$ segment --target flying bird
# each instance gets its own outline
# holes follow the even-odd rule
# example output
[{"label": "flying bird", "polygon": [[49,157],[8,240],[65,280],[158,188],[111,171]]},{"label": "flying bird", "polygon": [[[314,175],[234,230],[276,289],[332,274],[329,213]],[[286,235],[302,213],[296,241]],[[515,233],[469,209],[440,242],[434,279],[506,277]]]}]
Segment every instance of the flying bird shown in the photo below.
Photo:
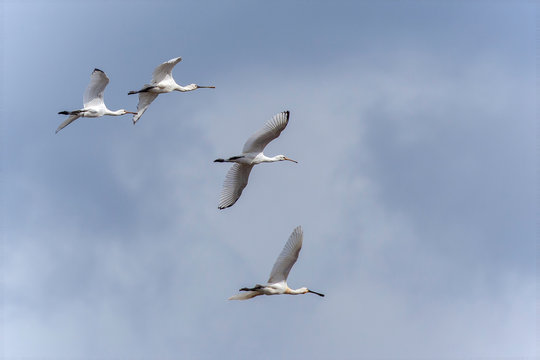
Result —
[{"label": "flying bird", "polygon": [[312,293],[322,297],[325,295],[304,287],[294,290],[288,287],[287,282],[287,278],[290,271],[297,259],[302,246],[303,236],[303,232],[301,226],[297,226],[293,231],[284,247],[273,266],[269,279],[266,285],[257,284],[252,288],[241,288],[239,293],[229,298],[229,300],[246,300],[261,295],[272,295],[285,294],[294,295]]},{"label": "flying bird", "polygon": [[155,68],[152,77],[151,84],[145,84],[141,90],[128,92],[128,95],[139,94],[139,99],[137,111],[137,114],[133,116],[133,123],[135,124],[140,118],[149,106],[159,94],[172,92],[173,91],[179,91],[183,92],[195,90],[199,88],[215,88],[215,86],[202,86],[195,84],[191,84],[184,86],[177,84],[171,74],[174,66],[182,60],[180,56],[163,63]]},{"label": "flying bird", "polygon": [[268,157],[263,154],[264,147],[273,140],[277,138],[287,125],[289,120],[289,111],[285,111],[276,115],[266,123],[264,127],[249,137],[244,146],[241,155],[234,156],[227,159],[219,158],[213,162],[235,162],[228,172],[225,179],[220,197],[218,209],[224,209],[234,205],[241,195],[248,182],[249,175],[254,165],[266,162],[272,162],[288,160],[296,163],[298,162],[282,155],[278,155],[273,157]]},{"label": "flying bird", "polygon": [[127,111],[123,109],[112,111],[108,109],[104,103],[103,94],[106,87],[109,82],[109,79],[103,71],[96,68],[93,71],[90,77],[90,82],[85,91],[83,98],[83,109],[72,111],[62,111],[57,114],[68,115],[70,116],[56,129],[56,133],[80,117],[100,117],[104,115],[119,116],[127,114],[135,114],[137,113]]}]

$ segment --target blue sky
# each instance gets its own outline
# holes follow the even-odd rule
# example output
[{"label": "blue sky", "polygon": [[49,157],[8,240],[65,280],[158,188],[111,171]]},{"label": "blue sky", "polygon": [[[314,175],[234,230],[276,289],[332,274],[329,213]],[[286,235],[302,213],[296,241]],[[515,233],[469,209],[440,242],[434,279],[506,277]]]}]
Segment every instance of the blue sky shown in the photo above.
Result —
[{"label": "blue sky", "polygon": [[[3,2],[2,162],[2,321],[0,351],[5,359],[134,359],[339,358],[532,358],[537,355],[536,290],[536,178],[537,126],[535,122],[536,8],[534,2],[391,2],[215,2],[98,2],[82,0],[75,2]],[[80,108],[90,73],[97,66],[111,78],[104,99],[109,108],[135,110],[138,100],[126,93],[149,81],[154,66],[180,55],[184,59],[172,72],[179,84],[216,85],[216,89],[161,95],[134,127],[129,116],[79,119],[57,134],[53,132],[63,120],[57,111]],[[267,155],[284,154],[300,162],[265,164],[256,167],[242,196],[234,207],[219,212],[216,205],[228,165],[212,163],[213,158],[236,155],[247,138],[278,111],[291,110],[289,127],[265,151]],[[300,224],[304,230],[304,247],[288,281],[291,287],[307,286],[328,296],[261,297],[243,303],[225,300],[240,288],[265,281],[276,258],[292,230]]]}]

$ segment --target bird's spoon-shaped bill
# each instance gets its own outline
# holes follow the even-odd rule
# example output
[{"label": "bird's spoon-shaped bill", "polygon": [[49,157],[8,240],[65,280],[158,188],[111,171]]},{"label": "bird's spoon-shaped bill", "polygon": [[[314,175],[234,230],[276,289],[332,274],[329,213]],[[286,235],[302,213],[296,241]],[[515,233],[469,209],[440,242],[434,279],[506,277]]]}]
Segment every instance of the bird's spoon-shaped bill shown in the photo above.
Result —
[{"label": "bird's spoon-shaped bill", "polygon": [[285,160],[291,161],[295,163],[297,163],[299,162],[292,159],[285,157]]},{"label": "bird's spoon-shaped bill", "polygon": [[310,290],[307,291],[310,293],[312,293],[320,296],[322,297],[326,296],[324,294],[320,293]]}]

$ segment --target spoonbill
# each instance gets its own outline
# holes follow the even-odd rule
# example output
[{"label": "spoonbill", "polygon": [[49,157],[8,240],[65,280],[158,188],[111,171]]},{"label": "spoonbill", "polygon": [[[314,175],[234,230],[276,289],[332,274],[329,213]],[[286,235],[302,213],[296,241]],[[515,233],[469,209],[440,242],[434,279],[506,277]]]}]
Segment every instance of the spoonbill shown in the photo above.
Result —
[{"label": "spoonbill", "polygon": [[274,295],[283,294],[294,295],[312,293],[324,297],[324,294],[316,292],[304,287],[294,290],[289,288],[287,284],[287,278],[290,271],[297,259],[302,246],[303,238],[303,232],[301,226],[297,226],[293,231],[284,247],[273,266],[269,279],[266,285],[257,284],[252,288],[240,288],[241,292],[229,298],[229,300],[246,300],[261,295]]},{"label": "spoonbill", "polygon": [[184,86],[177,84],[173,78],[171,73],[175,65],[179,63],[182,59],[180,56],[163,63],[155,68],[152,77],[151,84],[145,84],[141,90],[128,92],[128,95],[139,94],[139,99],[137,111],[137,114],[133,116],[133,125],[137,122],[149,106],[159,94],[172,92],[173,91],[179,91],[183,92],[195,90],[199,88],[215,88],[215,86],[202,86],[195,84],[191,84]]},{"label": "spoonbill", "polygon": [[225,179],[220,197],[218,209],[224,209],[234,205],[241,195],[248,182],[249,175],[254,165],[266,162],[272,162],[288,160],[296,163],[298,162],[282,155],[278,155],[273,157],[268,157],[263,154],[264,147],[273,140],[277,138],[287,125],[289,120],[289,111],[285,111],[276,115],[265,124],[263,128],[253,134],[245,143],[241,155],[234,156],[227,159],[219,158],[213,162],[235,162],[228,172]]},{"label": "spoonbill", "polygon": [[83,109],[72,111],[62,111],[57,114],[68,115],[70,116],[56,129],[56,133],[80,117],[100,117],[104,115],[119,116],[127,114],[135,114],[137,113],[127,111],[123,109],[112,111],[108,109],[104,103],[103,94],[105,89],[109,82],[109,78],[107,76],[102,70],[95,68],[90,77],[90,82],[85,91],[83,98]]}]

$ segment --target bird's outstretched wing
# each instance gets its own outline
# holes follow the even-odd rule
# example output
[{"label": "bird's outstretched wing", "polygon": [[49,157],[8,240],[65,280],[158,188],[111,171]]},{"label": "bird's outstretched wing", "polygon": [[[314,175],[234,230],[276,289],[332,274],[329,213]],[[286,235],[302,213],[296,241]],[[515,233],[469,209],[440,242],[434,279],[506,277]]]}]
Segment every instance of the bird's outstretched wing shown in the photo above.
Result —
[{"label": "bird's outstretched wing", "polygon": [[287,280],[288,275],[291,269],[297,260],[300,251],[302,246],[303,236],[303,232],[301,226],[297,226],[293,231],[284,247],[273,266],[268,282],[272,284]]},{"label": "bird's outstretched wing", "polygon": [[77,115],[73,114],[75,115],[70,115],[64,122],[59,125],[55,132],[56,133],[57,133],[65,127],[80,117],[80,115]]},{"label": "bird's outstretched wing", "polygon": [[253,166],[254,165],[250,165],[234,163],[228,172],[225,179],[220,197],[218,209],[224,209],[233,205],[238,199],[241,195],[243,190],[246,186],[248,182],[249,175]]},{"label": "bird's outstretched wing", "polygon": [[152,84],[156,84],[163,81],[164,80],[169,77],[172,81],[172,73],[171,75],[172,70],[176,64],[180,62],[182,59],[181,57],[177,57],[163,63],[155,68],[155,69],[152,76]]},{"label": "bird's outstretched wing", "polygon": [[276,115],[264,125],[264,127],[255,133],[248,139],[244,145],[242,153],[262,152],[268,143],[277,138],[287,125],[289,118],[289,111],[285,111]]},{"label": "bird's outstretched wing", "polygon": [[147,92],[143,92],[139,93],[139,100],[137,108],[137,114],[133,116],[133,123],[135,124],[143,114],[149,106],[155,99],[158,95],[157,93]]},{"label": "bird's outstretched wing", "polygon": [[109,79],[106,74],[102,71],[96,68],[92,73],[90,77],[90,82],[85,91],[83,98],[83,102],[84,108],[97,107],[104,104],[103,95],[104,91],[106,87],[109,82]]},{"label": "bird's outstretched wing", "polygon": [[250,299],[256,296],[260,295],[262,294],[256,291],[244,291],[246,292],[242,292],[228,298],[228,300],[245,300]]}]

